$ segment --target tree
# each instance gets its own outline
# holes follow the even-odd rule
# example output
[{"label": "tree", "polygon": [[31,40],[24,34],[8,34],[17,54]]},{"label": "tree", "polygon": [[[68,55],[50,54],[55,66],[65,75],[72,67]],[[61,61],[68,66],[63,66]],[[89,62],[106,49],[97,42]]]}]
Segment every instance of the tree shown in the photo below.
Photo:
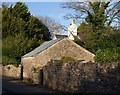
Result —
[{"label": "tree", "polygon": [[51,34],[51,36],[58,33],[59,34],[61,34],[65,32],[66,31],[67,31],[66,27],[65,26],[60,24],[53,19],[49,17],[45,16],[46,17],[39,16],[38,18],[47,26]]},{"label": "tree", "polygon": [[26,36],[29,38],[33,37],[37,39],[38,40],[44,40],[42,39],[46,40],[50,40],[50,33],[48,28],[45,24],[41,23],[43,22],[36,17],[32,16],[31,16],[27,24],[26,25],[27,29],[28,28],[26,31]]},{"label": "tree", "polygon": [[106,26],[110,26],[113,22],[116,23],[117,23],[116,20],[118,19],[118,15],[120,12],[120,8],[117,7],[120,5],[120,1],[118,2],[112,2],[112,0],[109,2],[103,2],[103,0],[101,0],[98,2],[89,2],[89,0],[85,2],[80,2],[73,0],[72,1],[74,2],[70,2],[62,3],[62,8],[67,8],[73,10],[74,10],[75,14],[74,15],[70,14],[67,14],[65,17],[69,19],[72,18],[81,20],[85,20],[86,22],[87,23],[92,27],[94,32],[96,31],[96,29]]},{"label": "tree", "polygon": [[2,55],[3,63],[13,63],[17,64],[20,63],[21,56],[22,56],[27,53],[31,51],[37,47],[38,46],[45,41],[46,41],[50,39],[50,34],[48,28],[37,18],[31,15],[26,5],[22,3],[18,2],[13,6],[14,5],[12,5],[8,7],[3,4],[2,11],[2,41]]},{"label": "tree", "polygon": [[12,9],[13,15],[14,18],[19,17],[23,20],[25,21],[29,21],[30,17],[30,11],[29,13],[28,8],[24,3],[18,2],[14,5],[16,6],[12,6],[13,11]]},{"label": "tree", "polygon": [[[2,26],[3,30],[2,35],[3,35],[2,38],[6,38],[6,37],[11,35],[14,36],[16,35],[14,34],[17,34],[21,32],[21,31],[24,32],[25,23],[24,19],[19,16],[19,14],[20,14],[24,12],[27,13],[28,10],[26,9],[21,10],[21,13],[19,11],[19,13],[15,10],[18,10],[16,9],[16,5],[20,4],[18,3],[20,2],[16,3],[16,4],[13,8],[13,5],[9,6],[11,7],[8,7],[4,5],[2,5],[2,16],[3,14],[2,19],[2,23],[3,21]],[[30,18],[30,14],[29,17],[27,18]],[[18,13],[15,13],[16,12]]]},{"label": "tree", "polygon": [[8,7],[4,5],[3,6],[3,12],[2,10],[3,17],[2,19],[3,23],[2,28],[3,26],[3,35],[2,37],[4,38],[9,35],[15,36],[15,35],[20,33],[21,32],[25,32],[26,36],[27,37],[32,38],[36,38],[38,40],[49,40],[50,34],[48,29],[40,20],[35,17],[32,16],[28,10],[27,6],[25,4],[18,2],[13,6],[12,4],[10,7]]}]

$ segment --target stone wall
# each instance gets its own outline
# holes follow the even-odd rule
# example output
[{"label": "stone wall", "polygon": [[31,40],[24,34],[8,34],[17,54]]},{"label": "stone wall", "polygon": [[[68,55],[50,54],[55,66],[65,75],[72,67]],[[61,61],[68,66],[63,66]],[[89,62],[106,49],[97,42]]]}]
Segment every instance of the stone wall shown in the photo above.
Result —
[{"label": "stone wall", "polygon": [[43,80],[44,85],[46,85],[54,89],[60,90],[63,91],[73,92],[94,93],[102,93],[107,92],[105,93],[114,92],[112,93],[117,92],[120,90],[120,62],[118,63],[112,63],[98,64],[90,62],[86,63],[80,62],[67,63],[63,63],[59,61],[51,61],[53,62],[49,62],[43,69],[44,75],[43,73],[44,78],[43,76],[44,82]]},{"label": "stone wall", "polygon": [[[19,66],[20,67],[16,67],[12,65],[4,65],[6,66],[1,66],[2,70],[2,76],[4,76],[13,78],[20,79],[21,73],[21,67]],[[34,67],[34,66],[31,68],[29,74],[30,72],[29,77],[31,78],[25,78],[23,79],[29,82],[29,83],[36,84],[43,84],[40,82],[44,81],[41,79],[41,71],[42,69],[38,67]]]},{"label": "stone wall", "polygon": [[20,78],[21,71],[21,67],[16,67],[12,65],[4,65],[6,66],[2,66],[2,75],[8,77],[16,78]]},{"label": "stone wall", "polygon": [[30,79],[33,84],[43,84],[43,77],[42,73],[44,73],[42,71],[43,69],[39,67],[32,67],[31,72],[31,79]]},{"label": "stone wall", "polygon": [[21,63],[23,66],[23,77],[27,79],[31,79],[32,77],[32,68],[36,66],[34,66],[35,64],[35,63],[33,59],[33,57],[26,57],[28,58],[23,58],[21,62]]}]

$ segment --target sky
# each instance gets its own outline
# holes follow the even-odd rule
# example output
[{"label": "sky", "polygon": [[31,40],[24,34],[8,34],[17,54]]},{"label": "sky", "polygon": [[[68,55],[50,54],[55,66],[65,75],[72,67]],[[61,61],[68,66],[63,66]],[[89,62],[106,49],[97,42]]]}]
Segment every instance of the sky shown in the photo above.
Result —
[{"label": "sky", "polygon": [[[68,9],[64,8],[65,9],[61,8],[61,4],[64,2],[41,2],[37,1],[39,2],[24,2],[28,7],[29,10],[32,15],[37,16],[46,16],[50,17],[56,21],[58,23],[62,25],[66,25],[64,26],[69,27],[67,26],[71,23],[71,19],[68,20],[64,19],[63,15],[64,16],[67,14],[72,13],[73,15],[73,10]],[[17,0],[20,1],[25,1],[23,0]],[[78,23],[77,24],[76,22],[77,26],[79,26]],[[2,0],[4,1],[6,0]]]},{"label": "sky", "polygon": [[[71,19],[67,20],[63,18],[65,17],[62,17],[69,13],[73,13],[73,10],[68,9],[64,8],[65,9],[61,8],[61,4],[64,2],[22,2],[25,3],[25,6],[26,4],[31,14],[35,16],[44,16],[42,17],[47,16],[53,19],[58,23],[62,25],[65,25],[67,28],[68,26],[71,22]],[[15,2],[5,2],[8,6],[12,3],[13,4],[15,4]]]},{"label": "sky", "polygon": [[60,7],[61,5],[60,6],[61,2],[26,2],[25,4],[28,6],[29,10],[30,11],[32,15],[37,16],[47,16],[52,18],[57,22],[61,24],[66,26],[67,28],[68,26],[71,22],[71,20],[66,20],[62,17],[68,13],[71,13],[72,11],[68,9],[64,9]]}]

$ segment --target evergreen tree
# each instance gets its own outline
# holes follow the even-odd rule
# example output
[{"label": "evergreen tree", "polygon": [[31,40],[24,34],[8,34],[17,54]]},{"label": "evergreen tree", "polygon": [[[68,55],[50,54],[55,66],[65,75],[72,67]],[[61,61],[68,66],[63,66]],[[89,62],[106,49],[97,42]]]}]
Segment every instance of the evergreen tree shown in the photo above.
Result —
[{"label": "evergreen tree", "polygon": [[38,46],[43,42],[50,39],[50,34],[48,28],[38,19],[30,14],[26,5],[22,3],[18,2],[13,6],[12,4],[10,7],[8,7],[3,4],[2,7],[2,32],[2,38],[3,42],[2,46],[3,50],[2,54],[3,56],[3,63],[5,64],[10,63],[14,63],[18,64],[20,62],[21,56],[22,56],[27,53],[31,51]]}]

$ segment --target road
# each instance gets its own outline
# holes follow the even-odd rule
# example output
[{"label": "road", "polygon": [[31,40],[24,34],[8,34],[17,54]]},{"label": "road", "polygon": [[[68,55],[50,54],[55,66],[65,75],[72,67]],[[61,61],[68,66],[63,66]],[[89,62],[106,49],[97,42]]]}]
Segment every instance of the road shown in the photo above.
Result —
[{"label": "road", "polygon": [[36,85],[38,86],[34,85],[30,85],[24,82],[20,82],[20,80],[12,80],[5,77],[2,77],[2,95],[10,95],[8,94],[12,95],[16,94],[14,95],[24,95],[22,94],[26,95],[30,94],[28,95],[42,95],[46,93],[49,95],[50,94],[54,95],[58,95],[61,93],[58,94],[58,92],[44,87],[42,86]]}]

